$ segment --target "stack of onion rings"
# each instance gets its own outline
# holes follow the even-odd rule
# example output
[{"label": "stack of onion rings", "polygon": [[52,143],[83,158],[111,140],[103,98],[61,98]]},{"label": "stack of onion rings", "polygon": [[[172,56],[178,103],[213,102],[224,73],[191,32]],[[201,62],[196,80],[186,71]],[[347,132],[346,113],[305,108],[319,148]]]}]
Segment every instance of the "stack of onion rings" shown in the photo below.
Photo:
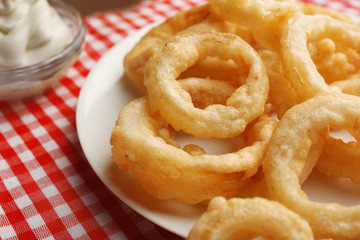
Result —
[{"label": "stack of onion rings", "polygon": [[[301,187],[316,166],[319,172],[334,178],[349,178],[355,183],[360,183],[358,157],[360,153],[359,142],[346,143],[329,135],[331,127],[346,128],[356,140],[360,140],[360,97],[360,85],[358,80],[360,75],[360,28],[348,15],[315,5],[283,0],[228,0],[210,0],[208,4],[179,13],[150,30],[126,56],[124,62],[126,73],[136,86],[145,96],[134,100],[121,110],[111,135],[112,159],[122,170],[131,172],[136,180],[153,197],[161,199],[175,199],[185,204],[210,203],[208,210],[199,220],[190,233],[189,239],[204,239],[258,236],[281,239],[303,239],[328,238],[355,239],[360,238],[360,206],[346,207],[331,203],[317,203],[309,200]],[[241,138],[246,146],[234,152],[217,155],[208,154],[202,147],[191,143],[181,147],[174,137],[179,130],[198,138]],[[247,224],[262,218],[269,219],[260,230],[253,229]],[[286,231],[278,231],[274,223],[279,225],[290,224]],[[275,207],[281,214],[273,216],[269,206]],[[268,116],[271,110],[276,114],[279,122]],[[300,234],[292,235],[291,229]]]}]

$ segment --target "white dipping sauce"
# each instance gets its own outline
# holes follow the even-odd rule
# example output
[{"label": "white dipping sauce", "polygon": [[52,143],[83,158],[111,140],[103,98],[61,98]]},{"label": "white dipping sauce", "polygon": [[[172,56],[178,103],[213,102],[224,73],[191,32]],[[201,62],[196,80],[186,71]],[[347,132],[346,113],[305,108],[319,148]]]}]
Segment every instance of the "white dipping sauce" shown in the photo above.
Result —
[{"label": "white dipping sauce", "polygon": [[0,68],[12,68],[25,66],[40,62],[56,54],[66,47],[70,42],[72,38],[70,29],[56,12],[49,4],[46,0],[0,0]]}]

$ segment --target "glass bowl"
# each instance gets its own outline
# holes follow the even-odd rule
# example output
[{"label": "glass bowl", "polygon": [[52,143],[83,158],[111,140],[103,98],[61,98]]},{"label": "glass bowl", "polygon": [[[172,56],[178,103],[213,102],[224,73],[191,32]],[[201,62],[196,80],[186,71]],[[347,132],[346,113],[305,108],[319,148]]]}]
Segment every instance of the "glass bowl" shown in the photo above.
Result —
[{"label": "glass bowl", "polygon": [[57,11],[60,16],[70,28],[72,33],[73,38],[70,44],[60,52],[53,56],[41,62],[35,64],[22,67],[5,69],[0,69],[0,100],[6,100],[24,98],[38,95],[51,88],[59,82],[68,70],[78,58],[84,47],[84,41],[86,29],[81,15],[78,10],[68,4],[58,0],[49,0],[49,4]]}]

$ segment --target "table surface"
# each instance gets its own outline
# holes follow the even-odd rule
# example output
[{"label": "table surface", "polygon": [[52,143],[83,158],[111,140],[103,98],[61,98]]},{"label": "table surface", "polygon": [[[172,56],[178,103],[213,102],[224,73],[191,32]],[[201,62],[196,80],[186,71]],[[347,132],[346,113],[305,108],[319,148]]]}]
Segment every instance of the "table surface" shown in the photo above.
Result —
[{"label": "table surface", "polygon": [[[96,175],[84,156],[77,136],[75,116],[78,96],[88,74],[98,61],[111,47],[136,30],[148,24],[204,2],[197,0],[148,0],[144,1],[133,1],[118,9],[84,16],[87,29],[85,48],[80,57],[59,84],[45,94],[32,98],[21,100],[0,102],[0,239],[181,239],[180,237],[154,224],[131,209],[108,190]],[[306,0],[310,2],[345,12],[355,17],[360,16],[360,0]]]}]

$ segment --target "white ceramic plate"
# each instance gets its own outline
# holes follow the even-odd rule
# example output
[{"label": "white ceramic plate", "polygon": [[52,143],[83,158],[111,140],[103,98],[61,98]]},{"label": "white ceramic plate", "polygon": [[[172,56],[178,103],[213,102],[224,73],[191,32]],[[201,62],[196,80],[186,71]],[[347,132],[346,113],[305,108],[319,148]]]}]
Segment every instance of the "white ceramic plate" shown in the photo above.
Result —
[{"label": "white ceramic plate", "polygon": [[[184,205],[172,200],[167,201],[157,200],[149,196],[133,179],[130,175],[119,170],[111,160],[111,147],[109,142],[112,128],[119,112],[129,101],[137,97],[137,93],[125,75],[122,61],[124,56],[153,24],[140,30],[117,44],[103,56],[88,76],[79,96],[76,119],[79,140],[87,159],[98,176],[113,193],[129,206],[149,220],[178,235],[186,237],[194,223],[205,209],[203,206],[192,206]],[[358,204],[360,199],[360,189],[346,180],[332,180],[315,173],[304,183],[303,188],[310,198],[317,201],[325,202],[332,201],[348,205]],[[229,150],[214,140],[206,140],[205,145],[213,144],[209,147],[204,147],[211,153],[219,153]],[[204,141],[196,143],[204,146]],[[188,141],[188,139],[179,139],[179,141]]]}]

